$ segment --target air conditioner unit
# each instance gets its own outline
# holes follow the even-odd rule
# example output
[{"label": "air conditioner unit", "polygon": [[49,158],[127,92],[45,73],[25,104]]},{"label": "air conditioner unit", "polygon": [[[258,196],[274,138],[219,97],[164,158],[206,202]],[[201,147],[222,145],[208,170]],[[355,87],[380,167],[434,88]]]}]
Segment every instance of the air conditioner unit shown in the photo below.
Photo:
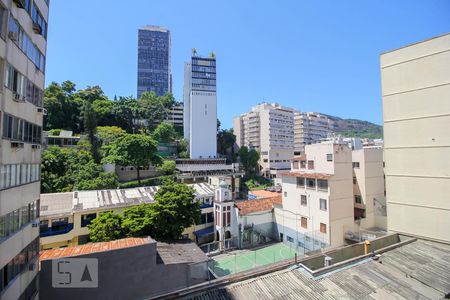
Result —
[{"label": "air conditioner unit", "polygon": [[24,143],[20,142],[11,142],[11,147],[14,148],[24,148]]},{"label": "air conditioner unit", "polygon": [[41,107],[37,107],[37,111],[38,113],[42,113],[43,115],[47,115],[47,110],[45,108]]},{"label": "air conditioner unit", "polygon": [[25,102],[24,97],[23,98],[20,94],[14,93],[13,96],[14,101],[19,102]]},{"label": "air conditioner unit", "polygon": [[35,220],[31,222],[33,228],[34,227],[38,227],[39,225],[39,221]]},{"label": "air conditioner unit", "polygon": [[16,32],[10,32],[9,31],[8,36],[11,40],[16,41],[18,40],[18,33]]}]

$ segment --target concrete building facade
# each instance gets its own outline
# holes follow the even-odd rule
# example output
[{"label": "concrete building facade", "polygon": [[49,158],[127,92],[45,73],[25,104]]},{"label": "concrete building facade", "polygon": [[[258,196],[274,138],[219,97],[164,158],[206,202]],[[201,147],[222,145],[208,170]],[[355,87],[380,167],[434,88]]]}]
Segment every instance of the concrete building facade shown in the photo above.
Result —
[{"label": "concrete building facade", "polygon": [[384,146],[388,219],[387,224],[389,231],[397,232],[450,243],[450,203],[449,199],[450,189],[450,81],[450,34],[447,34],[381,54],[380,56],[383,110]]},{"label": "concrete building facade", "polygon": [[39,240],[38,222],[39,210],[41,146],[43,114],[43,94],[45,78],[45,62],[47,38],[49,2],[45,0],[23,1],[1,0],[0,5],[0,92],[0,252],[0,299],[28,299],[38,294],[37,277],[37,260]]},{"label": "concrete building facade", "polygon": [[194,49],[190,62],[185,63],[184,84],[184,116],[183,123],[184,137],[189,143],[189,151],[191,159],[196,159],[215,158],[217,155],[217,140],[216,136],[217,128],[217,112],[216,67],[216,60],[213,53],[208,57],[199,57]]},{"label": "concrete building facade", "polygon": [[260,154],[260,171],[262,175],[272,178],[281,170],[288,170],[290,167],[290,161],[294,154],[294,110],[280,105],[276,103],[263,103],[252,107],[250,112],[244,114],[234,119],[234,133],[236,136],[236,142],[239,147],[245,146],[251,149],[257,150]]},{"label": "concrete building facade", "polygon": [[306,145],[319,142],[326,139],[332,131],[332,121],[326,116],[318,113],[308,112],[296,112],[294,116],[294,129],[295,141],[294,143],[295,155],[299,155],[303,152]]},{"label": "concrete building facade", "polygon": [[137,91],[137,97],[140,98],[142,93],[151,91],[155,92],[158,96],[162,96],[168,92],[172,92],[171,58],[171,35],[169,30],[158,26],[146,26],[138,29],[138,58]]}]

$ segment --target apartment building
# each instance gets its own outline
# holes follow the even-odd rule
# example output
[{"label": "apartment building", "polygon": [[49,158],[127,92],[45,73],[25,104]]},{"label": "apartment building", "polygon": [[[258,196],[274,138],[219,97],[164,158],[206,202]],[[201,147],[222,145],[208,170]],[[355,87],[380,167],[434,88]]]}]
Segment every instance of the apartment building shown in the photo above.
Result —
[{"label": "apartment building", "polygon": [[386,230],[386,209],[385,186],[384,172],[383,153],[383,148],[371,146],[358,149],[352,151],[353,177],[354,209],[354,215],[359,224],[359,229],[379,229]]},{"label": "apartment building", "polygon": [[171,58],[171,38],[170,31],[164,28],[157,26],[144,26],[138,30],[138,48],[137,95],[139,99],[143,93],[153,91],[159,96],[161,96],[172,91]]},{"label": "apartment building", "polygon": [[0,299],[30,299],[38,293],[37,267],[39,236],[38,226],[40,187],[41,139],[43,116],[43,96],[45,72],[45,62],[48,22],[49,0],[0,0],[0,78],[2,83],[0,87],[0,245]]},{"label": "apartment building", "polygon": [[250,112],[244,114],[234,119],[234,132],[236,136],[236,142],[239,147],[245,146],[251,149],[257,150],[260,154],[260,173],[264,176],[271,178],[276,177],[277,173],[282,170],[288,170],[290,167],[290,161],[294,154],[294,110],[280,105],[276,103],[262,103],[252,107]]},{"label": "apartment building", "polygon": [[305,154],[293,160],[291,171],[282,174],[282,188],[283,192],[282,209],[275,211],[275,217],[283,240],[301,248],[312,250],[330,245],[334,246],[343,245],[345,229],[354,227],[354,199],[353,190],[352,151],[347,145],[336,143],[319,143],[305,146]]},{"label": "apartment building", "polygon": [[[41,249],[51,249],[60,247],[75,246],[85,244],[89,241],[89,235],[88,226],[92,220],[96,218],[101,212],[110,211],[118,213],[122,213],[126,208],[143,203],[154,203],[154,197],[159,187],[155,186],[151,187],[145,187],[128,189],[106,190],[82,191],[59,193],[41,194],[40,244]],[[213,233],[213,213],[214,187],[204,183],[190,184],[194,188],[196,195],[196,200],[201,202],[200,206],[202,214],[200,223],[186,229],[183,233],[184,237],[201,242],[206,241],[210,232]]]},{"label": "apartment building", "polygon": [[449,33],[381,54],[380,58],[382,91],[385,165],[388,220],[387,221],[388,230],[443,242],[450,243],[450,203],[449,199],[450,189],[450,81],[450,32]]},{"label": "apartment building", "polygon": [[326,116],[318,113],[310,112],[296,112],[294,115],[294,143],[295,155],[300,155],[304,150],[305,145],[319,142],[327,138],[332,131],[332,121]]},{"label": "apartment building", "polygon": [[211,53],[210,57],[202,57],[198,56],[196,50],[193,50],[191,61],[185,63],[184,84],[184,112],[183,123],[184,137],[189,143],[189,151],[191,159],[202,159],[215,158],[217,155],[217,107],[216,81],[216,59],[214,53]]}]

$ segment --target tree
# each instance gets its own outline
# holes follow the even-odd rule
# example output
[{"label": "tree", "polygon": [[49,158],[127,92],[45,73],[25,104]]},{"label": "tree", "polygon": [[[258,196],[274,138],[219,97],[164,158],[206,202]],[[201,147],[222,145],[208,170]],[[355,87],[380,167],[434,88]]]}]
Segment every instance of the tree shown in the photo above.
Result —
[{"label": "tree", "polygon": [[149,128],[153,128],[153,123],[165,120],[170,110],[175,103],[173,95],[169,93],[165,95],[160,97],[155,94],[157,93],[153,92],[144,92],[141,97],[138,101],[138,116],[140,119],[147,120]]},{"label": "tree", "polygon": [[177,134],[173,125],[173,124],[166,122],[161,122],[155,129],[153,133],[153,137],[160,143],[169,143],[174,141],[176,137]]},{"label": "tree", "polygon": [[90,241],[95,242],[104,242],[124,238],[126,234],[122,226],[123,218],[121,215],[111,212],[103,212],[88,225]]},{"label": "tree", "polygon": [[175,172],[176,168],[176,164],[175,161],[171,160],[164,160],[162,164],[157,169],[157,170],[165,175],[171,175]]},{"label": "tree", "polygon": [[122,227],[126,233],[127,236],[135,237],[146,236],[151,235],[152,225],[153,227],[152,218],[152,205],[150,204],[142,203],[142,204],[130,207],[125,210],[123,216]]},{"label": "tree", "polygon": [[138,134],[126,134],[114,142],[110,150],[110,155],[103,161],[108,162],[114,162],[124,166],[132,166],[136,168],[138,184],[141,184],[140,172],[140,168],[147,167],[151,164],[158,165],[161,163],[161,158],[157,153],[157,143],[151,137]]},{"label": "tree", "polygon": [[223,129],[218,132],[217,139],[217,145],[218,153],[225,155],[230,155],[232,159],[234,155],[234,146],[236,142],[236,137],[233,132],[233,129]]},{"label": "tree", "polygon": [[96,134],[97,120],[95,112],[92,107],[92,105],[89,101],[85,101],[84,104],[83,113],[84,127],[86,132],[88,136],[88,139],[91,145],[91,152],[95,162],[98,163],[100,162],[99,145],[99,143],[96,137]]},{"label": "tree", "polygon": [[187,228],[199,222],[201,214],[199,201],[194,201],[195,198],[194,189],[184,184],[174,182],[173,180],[167,180],[158,190],[155,196],[155,202],[152,206],[152,236],[158,239],[169,240],[178,239],[185,228]]},{"label": "tree", "polygon": [[105,173],[100,165],[95,163],[90,152],[82,147],[70,148],[62,148],[55,146],[47,148],[42,154],[41,181],[41,191],[45,193],[60,192],[66,192],[76,190],[104,189],[115,188],[118,186],[117,178],[115,174]]},{"label": "tree", "polygon": [[248,177],[250,177],[254,176],[258,172],[259,166],[259,160],[260,156],[258,152],[254,149],[248,150],[248,148],[244,146],[239,149],[239,155],[240,161],[243,166],[245,172]]}]

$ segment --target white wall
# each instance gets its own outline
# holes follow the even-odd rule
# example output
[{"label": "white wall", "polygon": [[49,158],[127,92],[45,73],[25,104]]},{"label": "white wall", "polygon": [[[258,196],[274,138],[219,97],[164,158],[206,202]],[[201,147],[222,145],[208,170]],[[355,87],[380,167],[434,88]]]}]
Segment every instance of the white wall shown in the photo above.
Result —
[{"label": "white wall", "polygon": [[190,125],[190,139],[189,137],[190,155],[190,159],[207,158],[212,158],[217,156],[217,102],[216,93],[212,92],[202,92],[192,91],[190,98],[190,110],[191,114]]}]

